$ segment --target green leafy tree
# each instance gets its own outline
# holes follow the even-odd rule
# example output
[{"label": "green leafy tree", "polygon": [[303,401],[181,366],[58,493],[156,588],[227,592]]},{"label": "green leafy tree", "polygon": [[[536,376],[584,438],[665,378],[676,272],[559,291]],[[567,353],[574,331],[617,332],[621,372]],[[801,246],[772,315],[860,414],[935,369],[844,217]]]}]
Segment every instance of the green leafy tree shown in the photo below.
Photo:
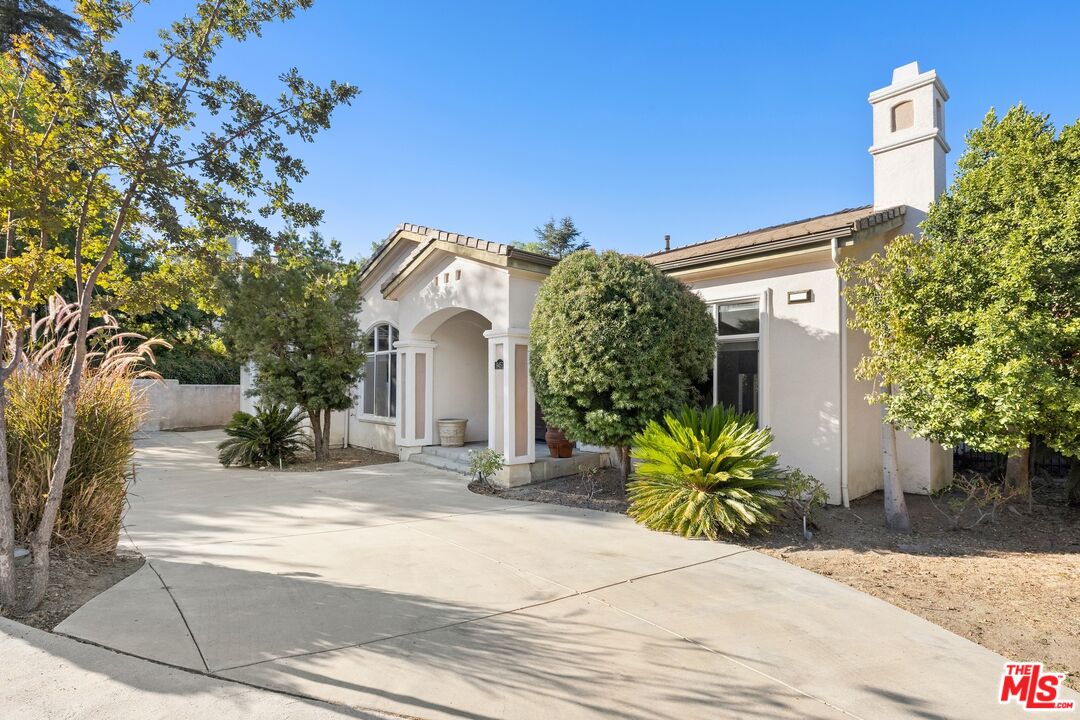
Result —
[{"label": "green leafy tree", "polygon": [[632,437],[649,423],[687,404],[695,384],[704,381],[714,362],[715,328],[703,301],[676,279],[664,275],[641,258],[606,251],[599,255],[591,250],[573,253],[556,266],[540,288],[531,324],[531,372],[537,399],[548,423],[578,441],[620,448],[625,479],[629,469],[629,447]]},{"label": "green leafy tree", "polygon": [[571,217],[567,216],[558,221],[551,217],[544,225],[534,228],[538,241],[527,243],[525,249],[561,259],[575,252],[589,248],[591,244],[586,240],[582,239],[582,234],[575,225]]},{"label": "green leafy tree", "polygon": [[8,52],[15,46],[16,38],[25,37],[36,46],[38,56],[52,77],[58,75],[62,60],[74,50],[81,39],[82,27],[78,19],[50,3],[39,0],[0,0],[0,52]]},{"label": "green leafy tree", "polygon": [[868,333],[871,348],[856,370],[862,378],[876,378],[883,390],[871,398],[885,405],[888,420],[918,436],[949,445],[963,442],[980,451],[1008,452],[1007,482],[1030,497],[1029,457],[1032,437],[1041,436],[1049,447],[1074,457],[1080,452],[1080,260],[1080,122],[1056,131],[1046,118],[1017,105],[999,119],[991,110],[980,127],[971,132],[954,183],[930,209],[919,238],[901,237],[864,263],[847,262],[840,271],[849,282],[846,297],[854,312],[852,326]]},{"label": "green leafy tree", "polygon": [[359,283],[359,264],[343,261],[337,241],[326,242],[317,232],[304,240],[286,233],[271,246],[257,246],[253,256],[237,260],[237,271],[221,276],[221,293],[225,309],[222,330],[227,346],[239,361],[251,364],[254,371],[254,390],[261,402],[291,408],[300,407],[306,412],[312,428],[316,458],[321,461],[328,458],[331,412],[351,408],[353,401],[352,392],[364,366],[363,335],[356,321],[362,298]]},{"label": "green leafy tree", "polygon": [[[178,280],[195,259],[224,256],[229,235],[269,239],[266,219],[299,227],[315,226],[322,216],[317,209],[294,198],[294,186],[306,175],[303,163],[290,148],[328,127],[333,110],[356,96],[356,88],[331,82],[326,88],[307,82],[295,68],[280,75],[282,92],[269,103],[226,75],[210,70],[225,41],[241,42],[260,35],[265,24],[290,18],[311,0],[201,0],[192,12],[159,33],[159,45],[134,62],[115,50],[115,36],[133,17],[139,4],[116,0],[76,0],[73,13],[83,29],[76,53],[51,78],[48,57],[32,42],[17,38],[0,58],[0,155],[6,163],[0,176],[0,215],[3,219],[4,258],[0,259],[0,347],[9,348],[0,371],[2,387],[22,358],[31,312],[60,287],[79,308],[61,399],[61,420],[45,505],[31,541],[33,571],[30,591],[20,605],[35,608],[44,596],[48,577],[50,540],[71,462],[76,416],[76,402],[87,361],[87,337],[105,285],[125,286],[131,299],[182,285]],[[11,489],[5,453],[0,453],[0,604],[15,607]],[[124,285],[118,253],[121,239],[154,247],[168,262],[138,286]],[[2,408],[4,393],[0,387],[0,448],[7,444]]]}]

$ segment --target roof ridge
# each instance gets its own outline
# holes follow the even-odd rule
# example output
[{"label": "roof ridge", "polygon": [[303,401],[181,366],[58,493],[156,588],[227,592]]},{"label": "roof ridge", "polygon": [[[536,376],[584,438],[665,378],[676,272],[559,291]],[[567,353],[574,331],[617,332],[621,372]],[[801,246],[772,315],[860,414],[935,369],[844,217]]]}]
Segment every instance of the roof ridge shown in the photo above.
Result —
[{"label": "roof ridge", "polygon": [[872,209],[873,204],[866,204],[846,208],[839,210],[799,219],[716,237],[705,240],[678,246],[668,249],[645,254],[644,257],[650,257],[720,241],[731,239],[760,232],[764,232],[803,223],[856,211]]}]

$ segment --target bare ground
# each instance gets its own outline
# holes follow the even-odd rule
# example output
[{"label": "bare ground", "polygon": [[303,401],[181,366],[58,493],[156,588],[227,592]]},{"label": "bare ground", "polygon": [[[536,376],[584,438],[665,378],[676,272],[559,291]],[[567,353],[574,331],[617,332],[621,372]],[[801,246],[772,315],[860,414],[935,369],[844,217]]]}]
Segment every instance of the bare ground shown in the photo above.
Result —
[{"label": "bare ground", "polygon": [[[1000,511],[993,523],[983,523],[970,530],[955,530],[926,496],[910,495],[906,498],[914,533],[908,536],[891,534],[884,526],[882,494],[876,493],[851,503],[851,508],[830,507],[816,513],[812,540],[804,540],[800,520],[786,517],[767,534],[757,535],[740,543],[841,582],[907,610],[1014,660],[1040,661],[1056,671],[1069,673],[1068,685],[1080,690],[1080,509],[1067,507],[1061,482],[1046,480],[1036,483],[1034,504],[1029,512],[1022,504]],[[510,499],[543,502],[624,513],[627,506],[618,471],[607,470],[589,485],[577,475],[507,490],[496,490],[474,481],[469,489]]]},{"label": "bare ground", "polygon": [[[115,554],[96,558],[90,558],[74,554],[54,553],[50,561],[49,582],[45,599],[40,606],[29,614],[9,614],[5,609],[4,616],[43,630],[50,631],[87,602],[133,573],[143,565],[144,560],[142,556],[129,551],[120,551]],[[17,566],[16,577],[20,595],[28,591],[30,583],[31,566]]]},{"label": "bare ground", "polygon": [[395,455],[364,448],[347,447],[345,448],[331,448],[329,460],[322,462],[316,462],[313,455],[302,457],[297,462],[282,468],[267,467],[266,470],[276,472],[307,472],[344,469],[346,468],[399,462],[399,458]]}]

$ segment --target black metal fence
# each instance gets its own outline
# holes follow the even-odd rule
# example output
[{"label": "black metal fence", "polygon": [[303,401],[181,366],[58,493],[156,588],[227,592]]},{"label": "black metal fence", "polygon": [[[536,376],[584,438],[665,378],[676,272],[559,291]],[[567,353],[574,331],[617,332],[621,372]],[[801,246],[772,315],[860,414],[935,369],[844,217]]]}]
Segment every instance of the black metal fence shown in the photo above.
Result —
[{"label": "black metal fence", "polygon": [[[954,449],[954,471],[969,470],[995,476],[1004,475],[1006,463],[1006,454],[975,451],[962,443]],[[1064,477],[1068,474],[1070,462],[1068,458],[1045,446],[1039,439],[1033,445],[1035,473],[1055,477]]]}]

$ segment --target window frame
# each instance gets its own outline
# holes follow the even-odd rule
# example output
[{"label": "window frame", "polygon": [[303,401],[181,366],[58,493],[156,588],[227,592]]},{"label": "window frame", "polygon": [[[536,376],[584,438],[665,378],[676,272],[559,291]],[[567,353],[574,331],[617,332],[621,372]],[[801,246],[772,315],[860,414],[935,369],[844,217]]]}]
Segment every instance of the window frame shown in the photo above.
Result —
[{"label": "window frame", "polygon": [[[716,350],[714,354],[711,383],[712,391],[712,405],[718,403],[718,375],[719,367],[718,356],[722,344],[752,341],[757,342],[757,367],[758,389],[756,401],[758,406],[756,414],[760,426],[768,426],[768,381],[767,377],[768,325],[771,303],[771,289],[767,289],[759,293],[725,297],[706,301],[715,328]],[[719,334],[719,305],[757,302],[759,319],[757,332],[723,335]]]},{"label": "window frame", "polygon": [[[365,346],[370,340],[372,351],[366,351],[365,364],[365,375],[358,384],[358,392],[354,415],[360,420],[373,422],[396,423],[397,417],[397,390],[399,353],[395,346],[400,337],[398,327],[389,321],[378,321],[370,326],[364,334]],[[386,382],[387,415],[379,414],[376,405],[378,394],[374,392],[377,373],[378,357],[386,357],[387,371]],[[386,349],[378,349],[378,329],[386,327]],[[373,391],[372,404],[373,412],[366,412],[366,407],[369,379]],[[366,369],[370,361],[373,372],[369,374]]]}]

